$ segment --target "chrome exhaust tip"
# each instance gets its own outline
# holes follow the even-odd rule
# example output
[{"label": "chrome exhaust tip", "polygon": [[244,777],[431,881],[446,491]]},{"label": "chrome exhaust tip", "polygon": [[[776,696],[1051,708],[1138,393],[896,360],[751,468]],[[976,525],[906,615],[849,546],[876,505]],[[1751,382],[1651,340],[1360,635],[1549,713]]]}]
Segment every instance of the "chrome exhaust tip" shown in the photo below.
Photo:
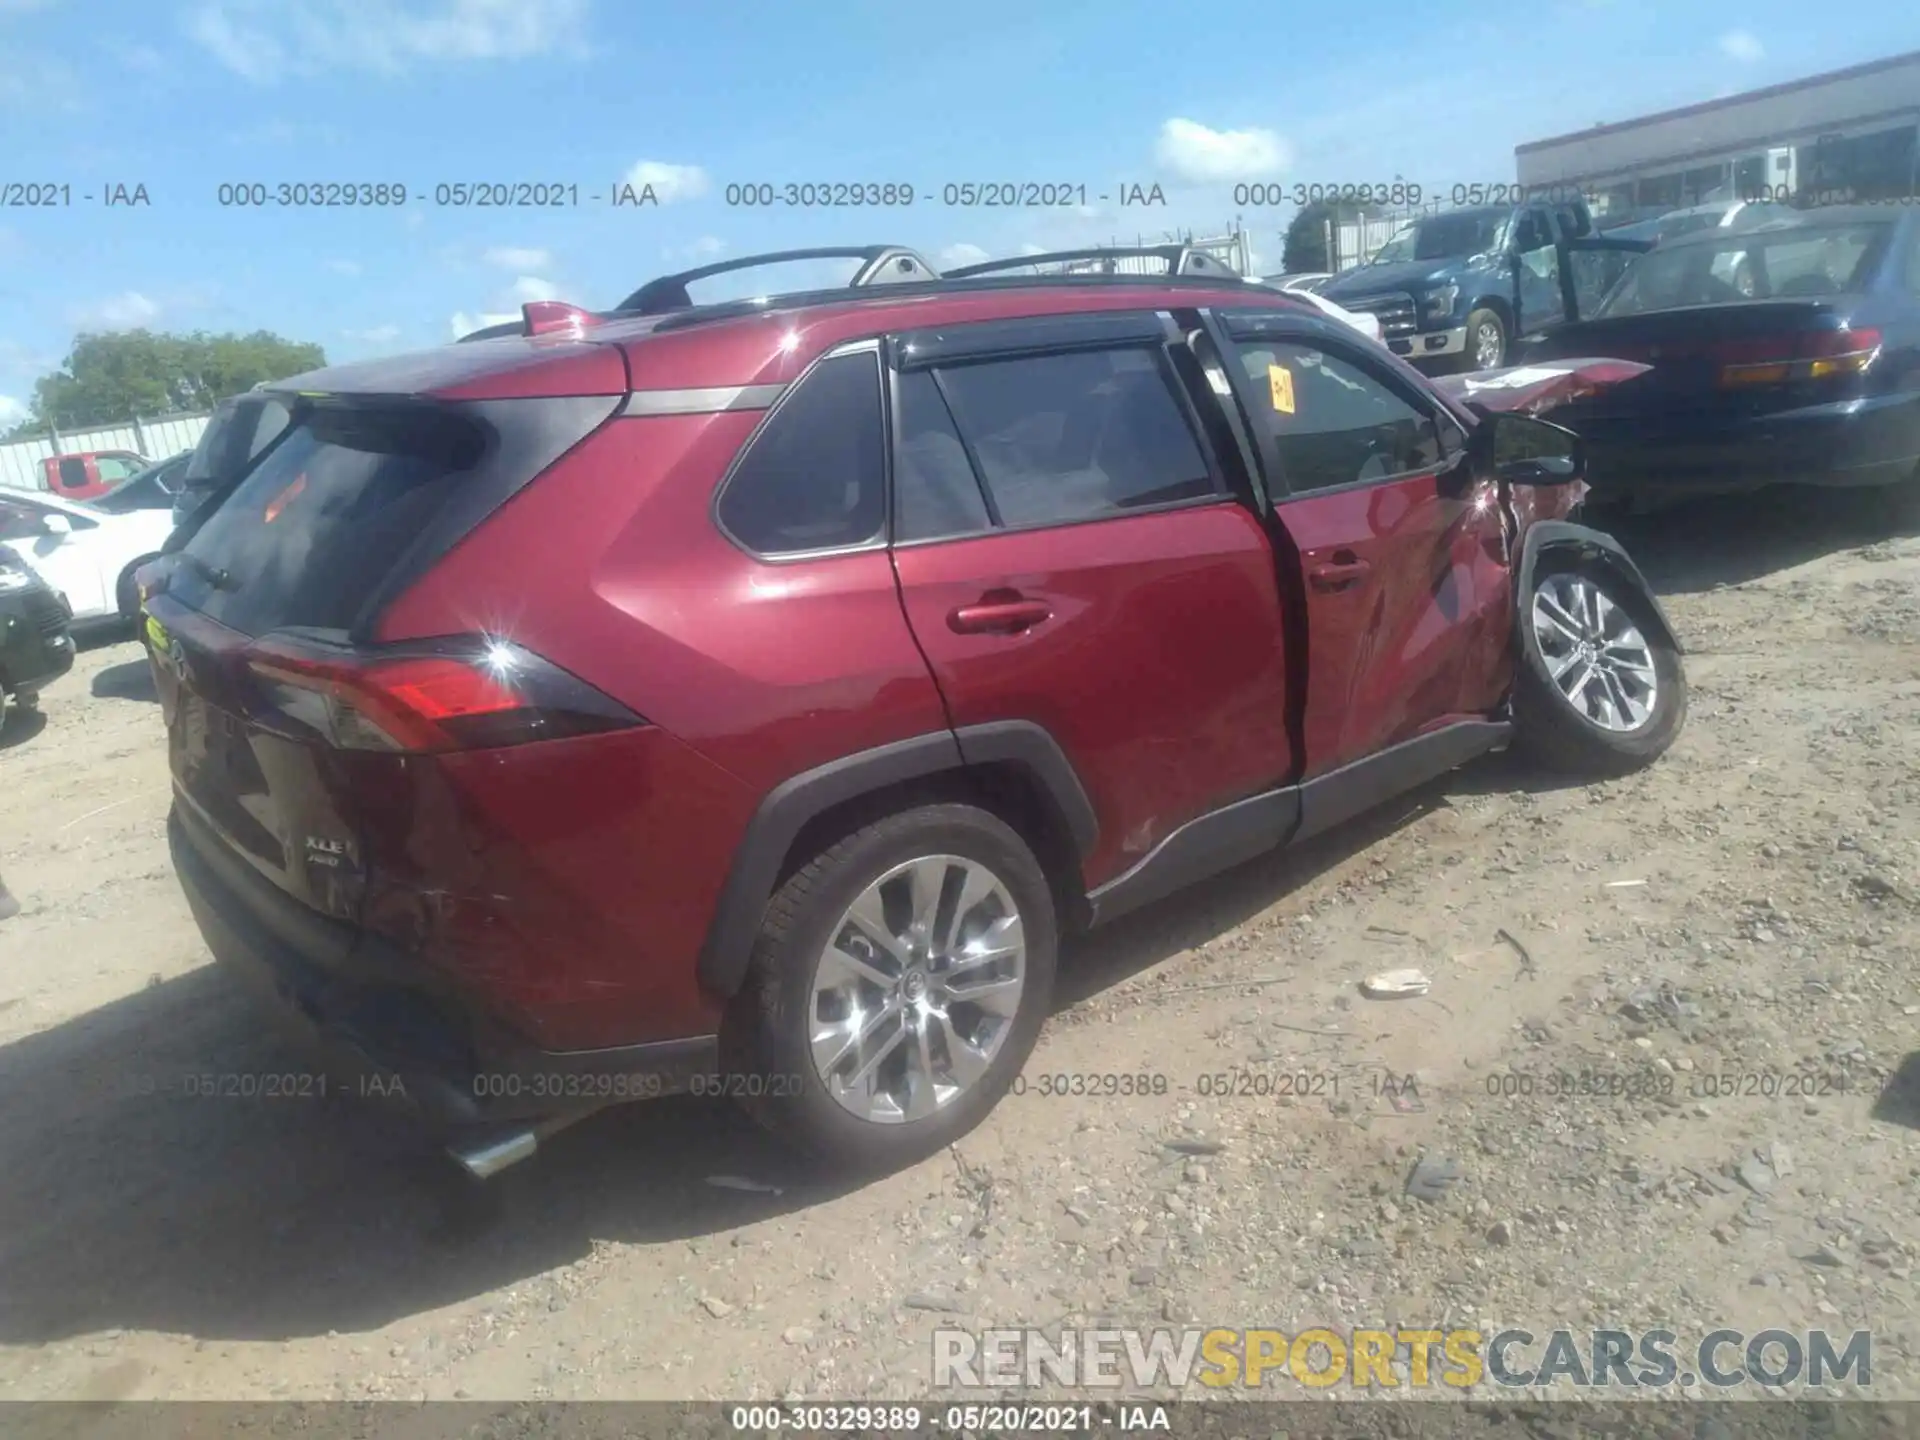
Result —
[{"label": "chrome exhaust tip", "polygon": [[448,1153],[469,1175],[478,1180],[485,1180],[505,1169],[532,1157],[538,1150],[539,1134],[535,1129],[526,1129],[478,1142],[450,1147]]},{"label": "chrome exhaust tip", "polygon": [[473,1178],[482,1181],[534,1156],[543,1140],[588,1118],[604,1107],[594,1107],[549,1119],[538,1124],[455,1144],[449,1147],[447,1153]]}]

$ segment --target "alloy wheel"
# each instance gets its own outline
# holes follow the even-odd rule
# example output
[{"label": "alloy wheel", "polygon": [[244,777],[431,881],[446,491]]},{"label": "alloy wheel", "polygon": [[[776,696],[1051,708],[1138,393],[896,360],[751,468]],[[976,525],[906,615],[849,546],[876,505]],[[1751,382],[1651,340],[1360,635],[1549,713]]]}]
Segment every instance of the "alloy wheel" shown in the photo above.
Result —
[{"label": "alloy wheel", "polygon": [[1022,918],[1006,884],[980,861],[945,854],[917,858],[892,868],[868,886],[840,917],[816,963],[809,1003],[809,1045],[817,1074],[838,1104],[864,1121],[887,1124],[920,1120],[955,1102],[984,1075],[1003,1046],[1019,1010],[1026,979],[1026,948]]},{"label": "alloy wheel", "polygon": [[1498,325],[1489,321],[1476,325],[1473,335],[1473,353],[1475,369],[1482,370],[1498,367],[1502,358],[1502,337]]},{"label": "alloy wheel", "polygon": [[1578,714],[1600,728],[1616,732],[1634,731],[1650,721],[1659,690],[1652,649],[1627,613],[1588,577],[1574,572],[1551,575],[1537,588],[1532,601],[1532,623],[1553,685]]}]

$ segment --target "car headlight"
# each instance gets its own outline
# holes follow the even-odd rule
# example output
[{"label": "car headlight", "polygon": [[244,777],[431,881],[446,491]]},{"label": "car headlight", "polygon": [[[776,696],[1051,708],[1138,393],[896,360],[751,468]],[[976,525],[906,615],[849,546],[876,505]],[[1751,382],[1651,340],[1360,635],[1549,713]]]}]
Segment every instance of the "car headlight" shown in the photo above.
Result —
[{"label": "car headlight", "polygon": [[1459,294],[1459,286],[1455,284],[1448,284],[1429,291],[1423,301],[1423,312],[1428,319],[1444,319],[1452,314]]}]

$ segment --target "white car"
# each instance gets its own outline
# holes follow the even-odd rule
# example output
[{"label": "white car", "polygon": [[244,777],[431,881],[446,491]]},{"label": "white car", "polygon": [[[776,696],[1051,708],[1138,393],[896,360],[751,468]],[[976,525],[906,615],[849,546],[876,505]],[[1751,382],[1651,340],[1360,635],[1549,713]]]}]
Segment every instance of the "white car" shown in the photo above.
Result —
[{"label": "white car", "polygon": [[0,489],[0,540],[41,575],[53,589],[64,594],[72,608],[74,624],[136,619],[141,603],[132,574],[142,564],[156,556],[173,528],[171,515],[165,510],[140,510],[115,515],[82,502],[58,498],[42,492]]},{"label": "white car", "polygon": [[1253,279],[1249,282],[1281,289],[1290,297],[1312,305],[1324,313],[1377,342],[1382,342],[1383,334],[1378,318],[1371,314],[1351,311],[1310,290],[1291,285],[1278,285],[1277,280],[1293,278],[1284,276]]}]

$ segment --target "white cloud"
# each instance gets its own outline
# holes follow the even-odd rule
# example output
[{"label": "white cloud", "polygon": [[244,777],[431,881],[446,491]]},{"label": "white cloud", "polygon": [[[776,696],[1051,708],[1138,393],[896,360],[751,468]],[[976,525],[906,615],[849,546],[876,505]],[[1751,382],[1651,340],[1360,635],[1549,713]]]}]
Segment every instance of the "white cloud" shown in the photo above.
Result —
[{"label": "white cloud", "polygon": [[1763,44],[1752,32],[1744,29],[1736,29],[1721,35],[1717,43],[1721,52],[1729,58],[1742,63],[1754,63],[1763,58],[1765,53]]},{"label": "white cloud", "polygon": [[583,54],[588,0],[411,0],[407,3],[369,4],[361,0],[204,0],[185,18],[186,33],[231,71],[256,84],[272,84],[289,75],[341,68],[398,76],[418,64],[520,59],[553,54]]},{"label": "white cloud", "polygon": [[365,329],[347,329],[342,331],[343,335],[348,338],[374,344],[386,344],[398,339],[401,333],[400,327],[393,324],[387,324]]},{"label": "white cloud", "polygon": [[1156,159],[1174,179],[1190,183],[1228,182],[1269,176],[1289,167],[1292,157],[1291,147],[1273,131],[1264,129],[1217,130],[1185,118],[1172,118],[1163,124],[1156,150]]},{"label": "white cloud", "polygon": [[496,325],[519,321],[522,317],[517,313],[505,313],[483,312],[474,315],[460,310],[450,317],[450,328],[453,338],[457,340],[474,331]]},{"label": "white cloud", "polygon": [[1049,253],[1049,247],[1030,241],[1024,243],[1020,246],[1019,253],[1023,255],[1037,255]]},{"label": "white cloud", "polygon": [[487,263],[506,269],[520,271],[542,270],[552,267],[552,258],[550,252],[544,249],[527,247],[497,247],[487,250],[483,257]]},{"label": "white cloud", "polygon": [[363,272],[362,266],[357,262],[344,259],[330,259],[324,262],[324,267],[331,272],[351,278],[360,276]]},{"label": "white cloud", "polygon": [[0,425],[13,425],[26,418],[30,412],[24,403],[11,396],[0,394]]},{"label": "white cloud", "polygon": [[957,242],[946,247],[939,252],[936,262],[938,269],[947,270],[983,262],[992,258],[990,252],[980,246],[966,242]]},{"label": "white cloud", "polygon": [[138,291],[129,290],[113,297],[75,308],[69,317],[77,327],[108,330],[128,330],[151,324],[161,313],[161,306]]},{"label": "white cloud", "polygon": [[682,165],[645,159],[633,166],[624,178],[637,191],[650,185],[656,198],[663,205],[679,200],[698,198],[710,190],[710,180],[705,170],[696,165]]},{"label": "white cloud", "polygon": [[520,276],[513,282],[512,293],[515,303],[525,304],[529,302],[560,299],[559,287],[545,278],[529,276]]}]

